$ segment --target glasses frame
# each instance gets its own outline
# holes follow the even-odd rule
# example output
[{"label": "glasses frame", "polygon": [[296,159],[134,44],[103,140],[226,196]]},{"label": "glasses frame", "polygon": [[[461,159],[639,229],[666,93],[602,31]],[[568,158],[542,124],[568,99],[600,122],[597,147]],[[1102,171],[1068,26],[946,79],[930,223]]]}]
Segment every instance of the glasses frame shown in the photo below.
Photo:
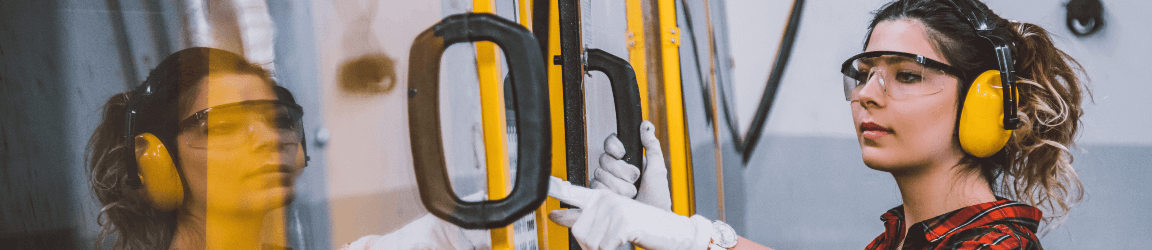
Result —
[{"label": "glasses frame", "polygon": [[[959,79],[966,79],[967,75],[964,70],[954,66],[928,58],[924,56],[911,53],[894,51],[870,51],[868,52],[864,52],[851,57],[842,64],[841,71],[844,76],[856,79],[861,72],[854,70],[853,62],[861,58],[888,56],[898,56],[908,58],[926,67],[942,71],[943,72],[955,76]],[[845,96],[847,101],[851,101],[851,97],[850,94]]]},{"label": "glasses frame", "polygon": [[297,104],[279,100],[251,100],[247,101],[243,101],[214,106],[196,112],[177,123],[178,129],[178,134],[183,133],[186,129],[207,116],[209,112],[214,109],[218,109],[255,104],[272,104],[285,107],[293,111],[293,118],[297,125],[297,129],[301,137],[301,144],[303,144],[304,133],[303,122],[303,108]]}]

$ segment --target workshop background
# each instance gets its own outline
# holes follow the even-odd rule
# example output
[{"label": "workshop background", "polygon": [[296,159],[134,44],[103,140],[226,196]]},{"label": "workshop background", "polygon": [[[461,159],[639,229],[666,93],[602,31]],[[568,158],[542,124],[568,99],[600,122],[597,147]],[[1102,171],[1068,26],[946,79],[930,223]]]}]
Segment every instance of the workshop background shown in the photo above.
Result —
[{"label": "workshop background", "polygon": [[[273,70],[278,82],[293,91],[304,110],[311,162],[297,182],[296,202],[285,209],[292,221],[289,239],[294,249],[334,249],[365,235],[389,233],[428,213],[420,201],[409,141],[407,94],[408,55],[415,36],[448,15],[475,11],[473,0],[312,0],[290,1],[234,0],[207,1],[117,0],[18,0],[0,2],[0,246],[22,249],[93,249],[99,229],[96,220],[101,208],[87,182],[83,153],[108,97],[136,87],[166,55],[187,47],[208,46],[234,51]],[[687,162],[688,182],[688,207],[707,218],[727,220],[739,235],[776,249],[859,249],[884,230],[878,216],[902,202],[891,176],[863,166],[838,68],[844,59],[859,52],[872,13],[888,0],[571,0],[549,1],[493,0],[489,12],[524,24],[539,2],[578,5],[581,48],[597,48],[632,62],[645,87],[645,117],[659,121],[659,128],[681,128],[680,142],[663,141],[665,153],[678,145]],[[1038,24],[1050,32],[1056,45],[1083,64],[1093,98],[1085,100],[1082,133],[1074,150],[1074,166],[1084,184],[1086,199],[1071,210],[1065,221],[1040,238],[1046,249],[1137,249],[1152,244],[1152,181],[1152,108],[1152,87],[1145,67],[1151,54],[1151,1],[1103,0],[1099,15],[1088,27],[1067,25],[1070,13],[1091,12],[1089,8],[1069,8],[1082,0],[988,0],[989,7],[1006,18]],[[441,95],[444,141],[453,189],[461,195],[486,192],[486,144],[480,96],[482,79],[476,44],[464,43],[447,48],[441,66]],[[617,130],[610,85],[603,72],[582,73],[586,127],[580,133],[588,170],[596,167],[605,137]],[[516,249],[549,248],[550,238],[537,238],[537,213],[516,224]],[[660,13],[674,15],[681,39],[668,47],[661,40]],[[508,126],[506,144],[510,174],[515,177],[515,126]],[[502,82],[509,66],[497,55],[496,72]],[[676,60],[657,56],[660,48],[675,48]],[[558,79],[559,66],[548,60],[550,76]],[[682,90],[679,96],[667,95],[669,86]],[[682,124],[667,121],[673,115],[683,118]],[[642,20],[630,19],[630,8],[640,15]],[[637,39],[639,24],[648,40]],[[566,152],[555,146],[553,158]],[[674,70],[679,82],[667,76]]]}]

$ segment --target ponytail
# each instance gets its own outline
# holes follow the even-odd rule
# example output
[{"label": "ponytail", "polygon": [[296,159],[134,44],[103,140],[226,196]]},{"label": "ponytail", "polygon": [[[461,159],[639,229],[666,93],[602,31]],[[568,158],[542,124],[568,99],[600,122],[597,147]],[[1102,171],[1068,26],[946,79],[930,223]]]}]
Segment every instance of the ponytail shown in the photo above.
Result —
[{"label": "ponytail", "polygon": [[1067,54],[1054,46],[1047,31],[1038,25],[1004,20],[1014,33],[1017,85],[1020,93],[1019,110],[1022,126],[1015,131],[1005,150],[1011,164],[1002,169],[1004,174],[999,183],[999,189],[1002,194],[1022,202],[1046,209],[1049,213],[1044,220],[1063,217],[1073,205],[1084,198],[1083,186],[1072,166],[1073,160],[1070,150],[1079,131],[1083,111],[1081,104],[1084,94],[1090,94],[1077,74],[1084,72],[1082,66]]}]

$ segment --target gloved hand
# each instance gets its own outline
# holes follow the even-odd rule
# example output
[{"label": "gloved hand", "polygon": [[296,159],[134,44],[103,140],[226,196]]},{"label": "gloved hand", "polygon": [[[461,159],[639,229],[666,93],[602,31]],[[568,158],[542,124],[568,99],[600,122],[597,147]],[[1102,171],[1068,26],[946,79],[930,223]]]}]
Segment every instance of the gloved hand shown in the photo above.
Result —
[{"label": "gloved hand", "polygon": [[[685,219],[685,217],[671,213],[671,202],[668,181],[668,172],[665,166],[661,148],[652,123],[645,121],[640,126],[641,141],[646,150],[644,161],[645,166],[639,192],[632,183],[636,180],[639,169],[621,160],[625,153],[623,145],[615,135],[609,136],[605,141],[605,153],[600,156],[600,168],[594,169],[592,187],[599,190],[610,190],[630,199],[634,193],[637,202],[643,203],[635,208],[645,210],[653,207],[663,211],[648,214],[653,216],[662,215]],[[675,241],[659,240],[653,243],[664,243],[673,245],[644,246],[651,243],[634,242],[628,237],[604,230],[594,230],[582,232],[576,228],[587,228],[573,225],[585,214],[582,209],[556,210],[549,214],[550,219],[563,226],[573,228],[573,234],[586,249],[596,249],[589,246],[604,244],[605,249],[612,249],[611,245],[619,245],[625,242],[632,242],[651,249],[674,249]],[[670,222],[676,220],[644,219],[640,217],[640,221],[655,221]],[[588,211],[590,218],[596,218],[600,216],[594,211]],[[603,219],[596,219],[597,223],[602,220],[610,224],[612,219],[607,217]],[[613,209],[609,208],[596,211],[606,211]],[[703,230],[711,230],[711,227],[704,227]],[[591,223],[592,219],[584,219]]]},{"label": "gloved hand", "polygon": [[[551,177],[549,191],[549,195],[574,206],[580,207],[582,211],[576,213],[574,209],[555,211],[548,216],[559,225],[571,228],[571,232],[583,249],[592,250],[615,250],[626,243],[632,243],[640,247],[653,250],[706,249],[713,233],[713,228],[710,221],[699,215],[688,217],[678,215],[666,210],[647,205],[612,192],[606,189],[590,189],[573,185],[556,177]],[[557,216],[559,212],[566,212],[566,216]]]},{"label": "gloved hand", "polygon": [[648,121],[643,121],[640,127],[641,141],[645,149],[644,168],[639,193],[633,184],[640,175],[640,169],[620,159],[625,155],[625,148],[615,134],[610,135],[604,142],[605,152],[599,157],[600,167],[593,171],[592,189],[609,189],[616,193],[630,198],[634,197],[639,202],[671,212],[671,203],[668,179],[668,171],[665,165],[660,145],[655,133],[654,125]]}]

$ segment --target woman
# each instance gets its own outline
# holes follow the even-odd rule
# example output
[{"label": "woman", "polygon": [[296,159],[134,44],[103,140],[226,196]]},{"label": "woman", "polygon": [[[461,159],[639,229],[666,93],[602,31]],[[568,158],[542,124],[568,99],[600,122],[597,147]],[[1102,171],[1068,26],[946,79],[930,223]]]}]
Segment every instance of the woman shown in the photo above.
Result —
[{"label": "woman", "polygon": [[[896,181],[904,203],[883,215],[886,230],[864,249],[1042,249],[1036,234],[1040,222],[1063,216],[1083,195],[1069,150],[1080,124],[1082,89],[1076,61],[1053,46],[1046,31],[1036,25],[1004,20],[976,0],[898,0],[881,7],[870,25],[863,52],[844,63],[845,93],[851,108],[864,163],[870,168],[890,173]],[[726,225],[711,225],[702,216],[682,217],[626,198],[554,181],[550,194],[583,209],[582,215],[550,213],[556,222],[569,227],[585,249],[610,249],[630,241],[648,249],[752,249],[768,248],[738,237]],[[1000,76],[1005,66],[1014,66],[1016,94],[1005,94]],[[1049,217],[1044,217],[1038,207],[1047,210]],[[990,102],[984,96],[1000,96]],[[1000,101],[1010,95],[1013,102]]]},{"label": "woman", "polygon": [[[153,70],[143,84],[135,90],[115,95],[105,104],[103,120],[88,143],[88,168],[92,187],[103,207],[99,221],[101,229],[97,249],[108,235],[116,234],[115,249],[255,249],[272,246],[285,246],[282,216],[269,216],[269,212],[284,206],[292,200],[294,179],[306,165],[301,122],[302,111],[287,90],[275,84],[265,69],[247,62],[243,57],[223,50],[206,48],[190,48],[172,54]],[[271,230],[260,230],[266,225],[273,225]]]}]

